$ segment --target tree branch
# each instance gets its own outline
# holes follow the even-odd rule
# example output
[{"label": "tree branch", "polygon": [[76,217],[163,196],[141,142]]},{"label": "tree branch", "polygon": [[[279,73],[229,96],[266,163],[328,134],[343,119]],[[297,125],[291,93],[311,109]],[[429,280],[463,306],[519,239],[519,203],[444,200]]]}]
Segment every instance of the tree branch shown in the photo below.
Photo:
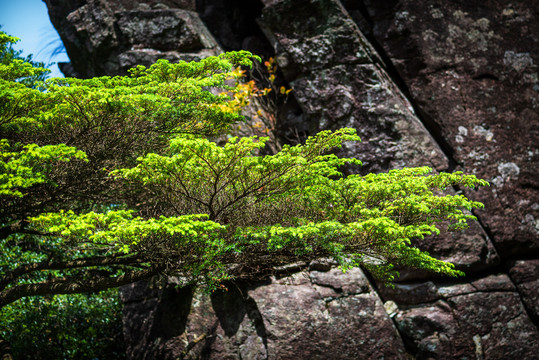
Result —
[{"label": "tree branch", "polygon": [[57,294],[70,294],[88,292],[100,291],[124,285],[148,278],[161,272],[162,267],[153,267],[147,269],[129,272],[116,277],[96,277],[82,281],[76,281],[73,279],[69,279],[62,281],[49,281],[33,284],[24,284],[15,286],[4,290],[0,292],[0,308],[17,300],[23,297],[30,296],[39,296]]},{"label": "tree branch", "polygon": [[35,263],[24,264],[10,271],[7,271],[5,275],[0,279],[0,291],[4,290],[9,284],[21,276],[35,271],[44,270],[62,270],[66,269],[93,266],[127,265],[133,265],[141,263],[142,259],[133,256],[131,257],[105,256],[107,257],[98,257],[84,258],[62,262],[60,261],[47,261]]},{"label": "tree branch", "polygon": [[2,239],[6,238],[11,235],[16,234],[21,234],[38,235],[43,236],[47,235],[47,234],[37,231],[25,229],[29,222],[21,220],[0,228],[0,239]]}]

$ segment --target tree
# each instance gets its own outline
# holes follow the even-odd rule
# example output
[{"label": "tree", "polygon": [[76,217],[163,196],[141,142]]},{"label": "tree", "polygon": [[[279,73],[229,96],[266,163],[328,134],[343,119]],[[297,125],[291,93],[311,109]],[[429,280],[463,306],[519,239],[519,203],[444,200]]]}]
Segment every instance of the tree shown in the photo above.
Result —
[{"label": "tree", "polygon": [[[31,65],[36,68],[42,68],[42,70],[36,72],[32,75],[21,78],[19,81],[29,86],[31,86],[37,82],[45,80],[50,72],[50,70],[43,68],[47,65],[42,62],[33,61],[33,54],[23,57],[22,50],[15,50],[12,45],[16,42],[14,37],[9,38],[3,37],[0,44],[0,63],[7,66],[15,60],[20,60]],[[55,49],[51,57],[61,52],[59,49]],[[0,24],[0,32],[2,31],[2,27]]]},{"label": "tree", "polygon": [[[12,303],[0,309],[0,344],[3,337],[11,346],[14,359],[37,359],[42,360],[73,359],[125,359],[125,350],[122,329],[122,306],[117,289],[110,289],[100,293],[60,295],[39,297],[28,297]],[[2,350],[0,345],[0,359],[4,360]]]},{"label": "tree", "polygon": [[[460,173],[430,174],[429,167],[401,169],[379,174],[343,176],[339,168],[361,165],[358,159],[340,158],[331,153],[345,142],[360,140],[353,129],[321,132],[302,145],[286,146],[276,154],[261,156],[267,137],[229,138],[222,147],[209,139],[226,132],[230,125],[243,119],[233,98],[239,87],[226,81],[242,73],[232,70],[238,66],[250,66],[255,56],[240,50],[196,62],[172,64],[162,60],[148,68],[140,66],[132,69],[129,76],[29,81],[46,71],[18,58],[0,65],[0,249],[0,307],[26,296],[79,293],[112,288],[160,274],[177,274],[185,285],[194,283],[211,289],[228,279],[271,272],[276,266],[331,256],[344,269],[361,265],[386,282],[394,279],[394,265],[424,269],[453,276],[462,274],[452,264],[440,261],[410,245],[411,239],[435,233],[442,227],[452,231],[466,229],[472,208],[482,205],[461,195],[442,195],[447,187],[487,185],[485,181]],[[0,44],[5,47],[17,39],[1,33]]]}]

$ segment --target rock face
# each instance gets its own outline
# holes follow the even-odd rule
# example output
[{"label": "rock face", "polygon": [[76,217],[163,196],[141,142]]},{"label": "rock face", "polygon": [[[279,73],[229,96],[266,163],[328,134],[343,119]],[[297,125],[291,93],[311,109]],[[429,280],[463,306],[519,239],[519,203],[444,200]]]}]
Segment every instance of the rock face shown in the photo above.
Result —
[{"label": "rock face", "polygon": [[126,74],[126,70],[138,64],[147,66],[162,58],[172,61],[184,60],[189,61],[196,60],[222,52],[194,9],[194,1],[143,2],[131,1],[113,1],[95,0],[81,1],[76,5],[68,1],[56,0],[47,0],[51,21],[59,31],[60,36],[64,43],[71,60],[70,64],[64,64],[61,68],[67,75],[85,77]]},{"label": "rock face", "polygon": [[[394,318],[400,333],[418,358],[463,358],[472,355],[479,359],[501,359],[534,358],[536,354],[536,338],[538,331],[527,315],[515,287],[506,275],[493,275],[470,283],[441,287],[433,285],[431,294],[433,303],[403,307]],[[399,295],[407,299],[405,291]]]},{"label": "rock face", "polygon": [[351,270],[345,277],[337,268],[326,272],[314,271],[297,273],[291,276],[253,285],[241,284],[230,285],[227,292],[216,292],[210,296],[193,292],[189,289],[166,288],[162,290],[151,290],[146,282],[128,286],[122,291],[125,304],[124,317],[127,326],[128,354],[131,358],[144,359],[175,359],[185,353],[185,348],[192,347],[185,359],[332,359],[379,358],[406,359],[406,349],[385,309],[382,302],[360,269]]},{"label": "rock face", "polygon": [[449,154],[459,167],[491,182],[491,189],[481,190],[476,196],[488,209],[477,213],[502,256],[536,253],[539,248],[539,203],[537,170],[539,166],[539,154],[537,146],[539,135],[539,87],[537,60],[539,56],[539,26],[536,9],[539,2],[473,1],[449,4],[443,1],[424,2],[406,0],[386,2],[366,1],[364,15],[370,19],[372,36],[388,55],[423,117],[428,120],[447,144]]},{"label": "rock face", "polygon": [[509,270],[509,275],[515,284],[530,315],[536,322],[539,320],[539,260],[520,260],[513,263]]},{"label": "rock face", "polygon": [[326,129],[334,129],[347,126],[356,128],[364,141],[343,150],[346,156],[361,156],[363,163],[362,171],[369,172],[420,164],[429,164],[440,171],[448,168],[447,160],[441,150],[415,115],[410,104],[388,76],[380,59],[340,3],[329,0],[311,1],[282,1],[263,10],[261,21],[276,50],[277,60],[292,88],[299,103],[307,117],[303,125],[308,135]]},{"label": "rock face", "polygon": [[356,128],[364,142],[342,148],[343,155],[359,157],[364,163],[363,172],[377,172],[405,166],[428,165],[439,171],[463,170],[489,180],[492,187],[466,195],[485,203],[485,209],[476,214],[481,221],[466,231],[416,243],[438,257],[455,263],[469,275],[457,282],[405,270],[393,290],[371,282],[360,269],[343,274],[327,266],[259,282],[230,284],[228,291],[202,295],[191,288],[175,289],[174,280],[160,284],[145,282],[124,287],[124,329],[129,358],[134,359],[356,359],[403,358],[434,359],[532,359],[539,344],[539,184],[538,180],[539,88],[537,70],[539,43],[538,1],[482,1],[454,2],[406,0],[371,1],[331,0],[171,0],[164,1],[46,0],[52,21],[60,33],[72,62],[62,67],[67,74],[85,77],[122,74],[133,64],[149,65],[157,59],[192,60],[227,50],[247,49],[266,56],[275,56],[294,97],[282,109],[275,135],[283,140],[347,126]]},{"label": "rock face", "polygon": [[[323,130],[350,127],[356,128],[364,141],[344,148],[341,154],[351,157],[358,157],[363,161],[362,172],[377,172],[407,166],[429,165],[438,171],[447,170],[450,165],[447,157],[416,115],[410,103],[389,76],[384,64],[340,3],[332,0],[283,0],[263,10],[260,22],[276,50],[276,57],[305,115],[300,129],[310,134]],[[439,242],[425,241],[419,246],[444,259],[454,262],[465,271],[476,270],[496,263],[498,259],[495,249],[482,229],[477,226],[456,241],[448,235]],[[453,245],[444,249],[443,244]],[[419,275],[408,273],[409,277]]]}]

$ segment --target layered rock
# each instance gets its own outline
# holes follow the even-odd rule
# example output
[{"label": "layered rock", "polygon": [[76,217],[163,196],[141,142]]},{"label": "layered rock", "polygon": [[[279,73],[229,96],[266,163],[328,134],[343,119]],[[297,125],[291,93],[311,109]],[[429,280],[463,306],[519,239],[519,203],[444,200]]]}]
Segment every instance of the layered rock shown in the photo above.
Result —
[{"label": "layered rock", "polygon": [[[537,339],[539,332],[528,316],[514,285],[505,274],[487,276],[472,282],[445,286],[430,284],[419,291],[417,287],[398,286],[393,297],[399,303],[413,303],[397,310],[394,319],[399,331],[418,359],[435,358],[454,359],[473,356],[478,359],[530,359],[536,356]],[[408,291],[415,293],[409,297]]]},{"label": "layered rock", "polygon": [[131,359],[176,358],[246,359],[359,358],[474,358],[478,359],[533,358],[538,347],[539,301],[538,227],[539,197],[537,175],[539,122],[537,96],[538,28],[537,1],[425,2],[406,0],[375,1],[327,0],[171,0],[164,1],[46,0],[53,24],[57,27],[73,63],[63,68],[84,77],[122,74],[132,64],[148,65],[160,58],[189,60],[240,48],[275,56],[294,95],[279,119],[277,133],[283,141],[345,126],[356,127],[364,142],[346,146],[341,154],[360,158],[364,163],[363,172],[376,172],[405,166],[428,165],[439,171],[459,169],[490,180],[492,187],[477,192],[467,191],[468,197],[485,202],[486,208],[477,214],[481,221],[466,232],[418,242],[418,246],[466,271],[469,276],[457,282],[405,270],[394,290],[370,283],[360,269],[344,274],[328,267],[260,282],[229,284],[228,292],[206,295],[189,288],[176,289],[173,280],[164,284],[139,283],[123,288],[125,337]]}]

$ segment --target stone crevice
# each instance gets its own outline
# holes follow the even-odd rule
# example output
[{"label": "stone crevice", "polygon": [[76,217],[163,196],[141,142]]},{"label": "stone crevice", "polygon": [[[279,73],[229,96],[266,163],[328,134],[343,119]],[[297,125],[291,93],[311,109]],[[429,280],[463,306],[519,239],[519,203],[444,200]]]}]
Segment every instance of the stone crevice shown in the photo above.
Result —
[{"label": "stone crevice", "polygon": [[525,312],[530,319],[534,325],[538,330],[539,332],[539,316],[537,316],[532,309],[529,308],[528,303],[524,298],[523,294],[519,286],[515,282],[512,277],[508,273],[508,277],[511,282],[515,288],[517,293],[519,297]]},{"label": "stone crevice", "polygon": [[[396,310],[397,311],[391,314],[387,314],[395,330],[402,342],[405,350],[407,353],[409,358],[415,358],[415,354],[417,353],[417,348],[413,342],[413,340],[408,338],[408,336],[404,332],[400,330],[397,322],[395,318],[396,313],[400,310],[401,305],[397,305]],[[367,281],[369,285],[380,298],[380,299],[384,304],[385,309],[385,301],[379,290],[379,284],[368,271],[364,271],[365,276]],[[386,285],[380,284],[381,287]]]}]

